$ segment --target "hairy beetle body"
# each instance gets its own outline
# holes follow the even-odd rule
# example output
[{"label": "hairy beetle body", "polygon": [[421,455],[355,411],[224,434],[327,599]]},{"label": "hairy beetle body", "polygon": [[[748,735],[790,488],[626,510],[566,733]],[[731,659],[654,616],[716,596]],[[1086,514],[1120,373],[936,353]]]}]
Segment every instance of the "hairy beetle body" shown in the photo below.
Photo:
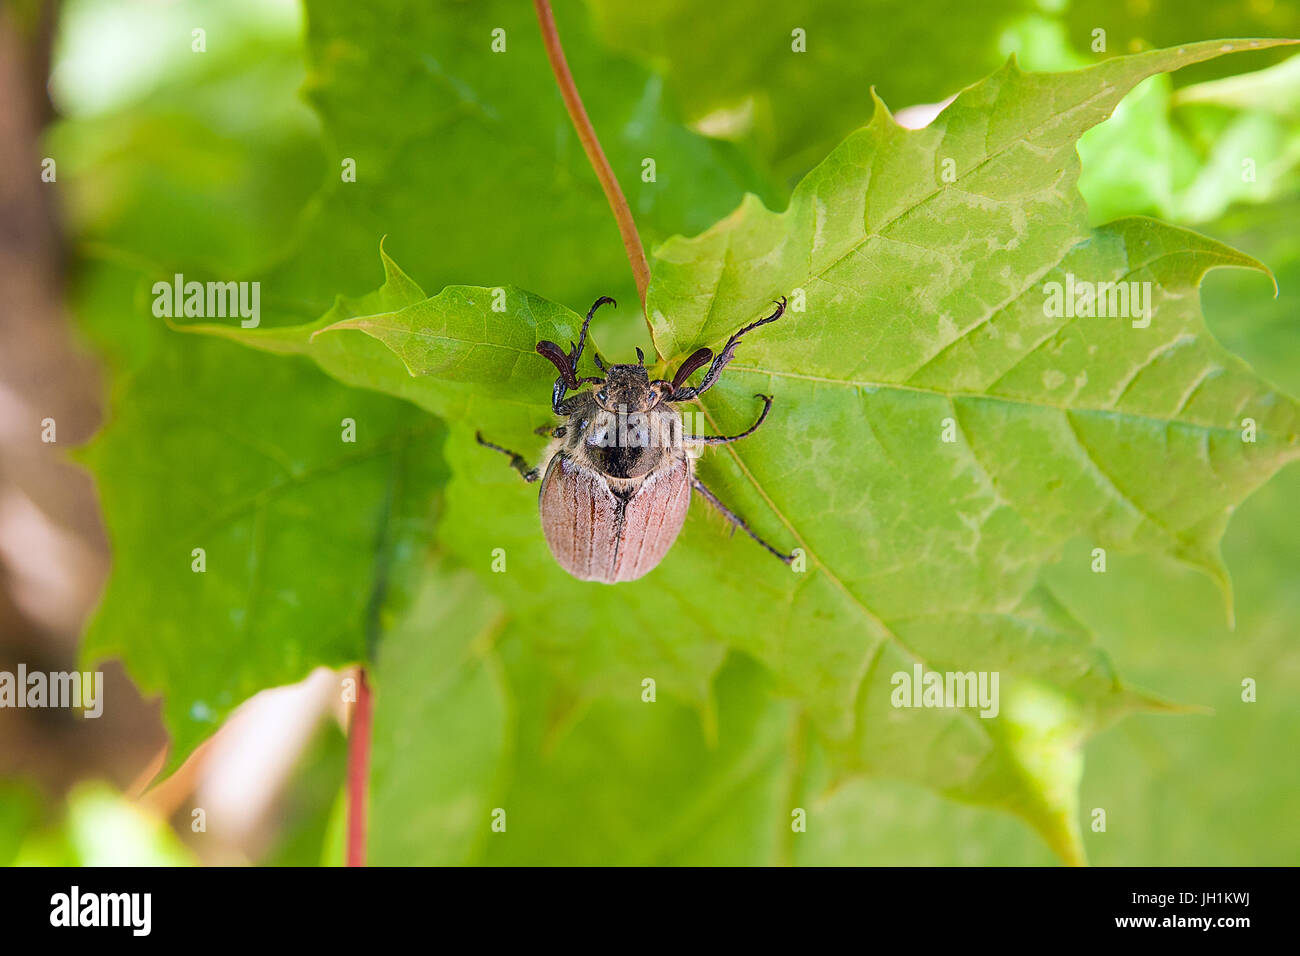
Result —
[{"label": "hairy beetle body", "polygon": [[642,366],[612,366],[603,389],[575,397],[567,404],[568,421],[552,446],[539,493],[539,513],[550,550],[558,563],[577,578],[612,583],[637,579],[654,568],[670,548],[685,520],[690,500],[692,463],[683,446],[681,416],[670,404],[652,400],[648,377]]},{"label": "hairy beetle body", "polygon": [[[745,332],[778,319],[785,309],[782,299],[775,313],[736,332],[716,357],[709,348],[699,348],[682,363],[672,381],[650,380],[639,348],[637,365],[605,365],[595,360],[605,377],[578,378],[577,370],[590,319],[599,306],[613,300],[603,297],[589,311],[577,344],[567,354],[553,342],[541,341],[536,349],[561,372],[552,390],[552,410],[567,421],[559,427],[538,429],[554,436],[543,475],[520,455],[478,437],[479,443],[510,456],[512,466],[529,482],[540,479],[539,512],[548,547],[559,564],[578,579],[610,583],[636,580],[655,568],[673,544],[685,521],[693,489],[772,554],[788,564],[793,559],[759,537],[695,476],[689,444],[724,444],[748,436],[764,422],[773,400],[759,394],[765,405],[756,424],[738,436],[700,436],[684,434],[681,415],[671,403],[692,400],[714,384]],[[699,387],[687,386],[689,375],[712,362]],[[589,384],[597,386],[565,399],[565,393]]]}]

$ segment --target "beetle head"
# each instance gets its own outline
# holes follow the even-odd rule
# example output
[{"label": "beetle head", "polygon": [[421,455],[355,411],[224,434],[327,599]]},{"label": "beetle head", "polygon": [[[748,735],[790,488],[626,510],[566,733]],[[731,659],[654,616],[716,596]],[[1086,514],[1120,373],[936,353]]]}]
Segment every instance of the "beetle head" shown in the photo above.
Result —
[{"label": "beetle head", "polygon": [[608,412],[647,412],[661,400],[661,393],[650,384],[646,368],[641,364],[611,365],[607,370],[605,383],[596,388],[595,397],[598,404]]}]

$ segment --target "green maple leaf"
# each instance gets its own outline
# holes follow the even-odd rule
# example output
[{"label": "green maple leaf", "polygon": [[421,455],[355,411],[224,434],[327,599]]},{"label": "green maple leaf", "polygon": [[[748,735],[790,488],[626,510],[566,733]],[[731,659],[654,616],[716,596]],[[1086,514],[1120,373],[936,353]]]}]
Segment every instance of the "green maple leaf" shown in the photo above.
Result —
[{"label": "green maple leaf", "polygon": [[[336,291],[356,293],[369,287],[374,240],[384,233],[409,270],[431,283],[488,282],[508,268],[511,281],[551,297],[633,296],[617,231],[550,74],[532,6],[501,0],[435,3],[415,11],[401,0],[379,0],[363,7],[334,0],[307,0],[307,96],[321,117],[327,154],[336,168],[346,157],[355,163],[355,181],[343,182],[338,172],[328,178],[303,225],[301,246],[265,279],[266,305],[298,320],[321,313]],[[556,14],[573,70],[613,168],[620,177],[646,243],[705,228],[730,208],[744,191],[773,192],[733,146],[685,129],[658,75],[590,41],[583,9],[563,4]],[[494,31],[504,38],[504,52],[493,52]],[[654,177],[643,179],[647,158],[655,162]],[[437,197],[437,201],[411,202],[411,196]]]},{"label": "green maple leaf", "polygon": [[[964,93],[928,130],[902,131],[883,109],[808,175],[783,214],[752,200],[699,238],[670,240],[655,254],[650,326],[663,368],[764,313],[777,294],[796,295],[801,308],[746,340],[737,361],[700,409],[723,432],[750,423],[758,390],[776,394],[777,405],[763,432],[702,462],[703,477],[771,540],[803,546],[810,568],[794,576],[697,506],[678,545],[651,578],[616,590],[575,582],[553,565],[538,532],[533,494],[471,439],[475,428],[536,454],[553,371],[532,349],[538,338],[572,338],[577,313],[516,287],[449,287],[431,299],[385,255],[386,286],[368,297],[343,300],[316,324],[252,332],[213,330],[262,349],[308,355],[342,382],[403,397],[448,419],[451,477],[439,537],[461,562],[485,571],[493,549],[504,548],[513,572],[484,576],[511,619],[511,632],[574,692],[635,695],[644,676],[705,712],[705,735],[729,744],[727,650],[759,658],[815,728],[815,747],[833,768],[821,783],[864,771],[1022,814],[1066,860],[1079,860],[1075,794],[1080,739],[1149,700],[1128,688],[1039,576],[1073,536],[1099,547],[1169,555],[1227,581],[1217,545],[1231,508],[1296,452],[1296,403],[1267,387],[1206,334],[1194,291],[1207,268],[1256,262],[1200,235],[1139,219],[1088,230],[1073,144],[1143,77],[1223,52],[1218,42],[1114,60],[1073,74],[1023,75],[1012,65]],[[243,608],[256,567],[218,576],[197,633],[181,632],[194,597],[187,550],[156,592],[166,652],[132,664],[148,688],[165,686],[184,747],[240,697],[315,664],[361,658],[373,593],[327,586],[312,616],[275,619],[286,643],[268,645],[253,632],[226,649],[222,616]],[[140,510],[129,483],[157,453],[156,432],[123,421],[94,454],[115,541],[148,541],[160,521],[172,539],[212,515],[201,494],[169,503],[163,515]],[[337,419],[360,398],[330,391],[317,438],[294,451],[262,416],[196,406],[181,417],[257,436],[293,462],[257,462],[229,479],[229,498],[295,500],[276,469],[315,459],[329,474]],[[400,718],[385,718],[384,687],[397,714],[423,700],[402,660],[419,658],[421,630],[407,625],[378,673],[376,800],[396,816],[430,778],[400,774]],[[892,708],[890,676],[922,662],[932,669],[1002,671],[1004,698],[999,716]],[[1043,287],[1070,274],[1092,281],[1152,281],[1152,324],[1044,316]],[[149,424],[179,413],[171,397],[197,387],[203,395],[278,386],[264,362],[233,366],[242,384],[203,386],[222,366],[167,356],[135,387]],[[364,101],[330,99],[337,72],[374,75],[346,45],[330,44],[327,6],[313,24],[322,109],[348,120],[333,127],[339,142],[387,142],[366,125]],[[360,467],[345,540],[383,539],[382,505],[395,472],[379,458]],[[394,100],[419,99],[418,43],[398,39],[385,55]],[[205,490],[226,459],[207,437],[169,455],[188,469],[175,482]],[[130,629],[131,602],[110,590],[91,650],[115,649]],[[409,543],[433,534],[418,499],[442,484],[431,456],[412,485],[412,519],[393,528]],[[429,708],[469,687],[479,714],[500,713],[474,657]],[[312,487],[286,516],[336,514],[341,489]],[[336,529],[284,538],[314,568]],[[361,155],[363,166],[399,183],[402,147]],[[222,665],[177,685],[187,642]],[[122,580],[148,580],[160,563],[155,554],[125,554]],[[373,579],[373,552],[333,566],[339,580]],[[257,583],[280,610],[295,581],[282,560],[275,581]],[[376,406],[385,434],[409,434],[410,414]],[[463,118],[453,110],[417,130],[411,149]],[[284,381],[279,391],[298,412],[304,382]],[[256,527],[238,522],[221,533],[243,546]],[[489,138],[501,120],[463,105]],[[474,801],[490,790],[482,763],[473,763]],[[1256,442],[1242,442],[1242,418],[1255,422]],[[663,858],[663,847],[638,847],[641,858]],[[444,65],[438,81],[459,89]]]},{"label": "green maple leaf", "polygon": [[[599,276],[617,272],[632,293],[604,197],[595,183],[574,185],[589,169],[554,84],[532,82],[548,69],[532,10],[514,3],[448,4],[413,14],[399,2],[363,7],[322,1],[308,4],[307,89],[325,127],[323,143],[307,137],[315,121],[295,95],[302,71],[297,46],[255,42],[256,68],[245,60],[250,25],[235,11],[220,58],[169,72],[165,86],[105,117],[66,120],[54,130],[51,146],[75,196],[113,196],[79,207],[81,278],[73,290],[82,326],[123,375],[113,395],[111,421],[83,457],[96,479],[115,556],[113,574],[84,646],[87,661],[118,654],[144,691],[162,694],[173,763],[180,761],[240,702],[261,689],[301,679],[314,667],[363,661],[402,602],[381,606],[381,583],[435,540],[431,501],[442,493],[442,428],[404,403],[352,393],[298,362],[287,365],[242,349],[176,336],[161,322],[148,321],[152,282],[182,271],[188,279],[245,277],[261,283],[264,326],[316,315],[337,291],[370,286],[375,228],[388,229],[426,275],[478,275],[487,263],[526,263],[521,275],[554,295],[584,295]],[[620,130],[605,142],[621,175],[634,175],[650,153],[661,163],[658,181],[628,192],[649,238],[702,227],[732,205],[744,189],[764,188],[733,148],[684,129],[647,70],[590,44],[570,45],[575,71],[603,80],[587,101],[601,127]],[[375,131],[375,95],[392,111],[423,117],[399,139]],[[439,203],[410,203],[407,191],[438,191],[455,184]],[[492,28],[508,29],[510,56],[491,53]],[[202,546],[211,560],[203,575],[190,571],[191,549]],[[561,11],[566,38],[581,43],[584,24]],[[357,445],[339,441],[344,416],[357,421]],[[357,182],[340,182],[341,156],[357,161]],[[362,312],[385,309],[382,299],[361,298]],[[327,185],[300,209],[323,170]],[[224,106],[231,96],[245,104],[231,116]],[[383,512],[391,488],[400,511]],[[252,77],[261,93],[247,103]],[[330,542],[350,542],[346,555]]]},{"label": "green maple leaf", "polygon": [[434,564],[424,569],[409,607],[386,633],[372,674],[378,693],[373,731],[369,863],[383,865],[409,865],[415,862],[443,865],[468,861],[491,834],[487,825],[501,784],[500,770],[509,740],[510,694],[504,682],[494,639],[505,623],[502,610],[472,573]]},{"label": "green maple leaf", "polygon": [[[312,326],[252,332],[207,328],[259,348],[309,355],[342,381],[399,395],[449,419],[447,513],[440,537],[463,562],[485,570],[495,547],[528,572],[487,578],[564,677],[592,691],[626,690],[646,674],[708,708],[710,682],[728,647],[757,656],[809,713],[839,776],[861,771],[918,782],[951,796],[1017,811],[1067,860],[1080,859],[1076,798],[1080,740],[1117,716],[1155,703],[1120,682],[1093,643],[1040,582],[1041,569],[1078,535],[1095,547],[1165,555],[1201,568],[1228,587],[1217,544],[1232,508],[1300,449],[1298,408],[1215,343],[1205,328],[1194,291],[1207,269],[1262,266],[1208,238],[1147,219],[1128,219],[1091,231],[1079,191],[1075,141],[1144,76],[1272,41],[1219,41],[1116,59],[1071,74],[1023,74],[1013,63],[966,91],[927,130],[902,130],[883,108],[806,177],[779,215],[753,199],[700,237],[667,241],[654,255],[649,320],[663,369],[766,312],[778,294],[798,302],[785,320],[750,336],[725,377],[699,404],[720,432],[749,424],[758,390],[777,396],[772,418],[755,436],[701,462],[702,477],[770,539],[803,547],[809,569],[794,575],[742,539],[726,540],[698,502],[678,545],[647,580],[614,589],[572,581],[550,562],[536,525],[534,495],[471,439],[476,427],[527,453],[541,448],[530,429],[547,421],[551,368],[531,350],[538,338],[574,338],[580,317],[566,308],[513,288],[450,287],[430,299],[384,255],[387,282],[375,299],[343,302]],[[1000,715],[894,708],[891,677],[920,663],[929,669],[1002,673]],[[1151,283],[1150,319],[1052,316],[1045,288],[1069,281]]]},{"label": "green maple leaf", "polygon": [[[452,451],[468,479],[453,482],[457,526],[444,526],[439,535],[458,534],[458,555],[478,568],[486,567],[485,540],[509,544],[511,574],[484,578],[509,601],[510,623],[500,641],[515,658],[510,670],[511,732],[521,738],[501,756],[498,723],[488,718],[472,742],[468,726],[448,738],[438,728],[456,714],[445,708],[465,679],[489,698],[466,708],[469,713],[491,715],[492,701],[473,665],[478,654],[467,655],[466,675],[422,683],[418,675],[440,661],[436,641],[458,646],[455,628],[485,599],[448,585],[446,607],[460,609],[454,616],[439,613],[429,602],[383,635],[378,670],[374,785],[378,811],[372,821],[375,859],[396,862],[478,859],[505,862],[548,861],[605,862],[617,851],[622,859],[692,862],[749,861],[969,860],[972,851],[1005,860],[1008,846],[1026,846],[1014,823],[976,809],[958,807],[911,784],[878,776],[853,778],[820,797],[829,782],[815,738],[797,746],[792,701],[773,700],[770,680],[734,702],[737,667],[743,671],[745,655],[734,655],[714,674],[727,646],[756,646],[756,641],[737,630],[789,625],[748,611],[754,592],[704,577],[696,593],[673,603],[656,594],[646,611],[591,604],[586,589],[568,589],[539,543],[533,500],[510,472],[497,470],[459,430]],[[278,375],[274,360],[222,348],[185,356],[202,343],[137,320],[148,308],[147,290],[155,275],[135,276],[140,255],[150,260],[148,273],[195,272],[197,255],[222,277],[234,274],[223,236],[242,249],[251,237],[272,248],[284,243],[293,217],[284,205],[235,203],[260,217],[237,216],[242,228],[229,229],[229,185],[221,171],[242,155],[235,142],[201,142],[205,157],[217,147],[222,163],[175,163],[176,155],[193,157],[193,128],[185,124],[186,150],[176,151],[172,123],[144,122],[149,135],[132,139],[148,154],[165,157],[185,180],[159,190],[155,171],[139,172],[135,147],[129,157],[112,150],[118,166],[83,170],[84,187],[102,189],[115,169],[130,172],[139,189],[99,209],[130,211],[135,228],[90,229],[98,248],[114,249],[112,261],[123,282],[79,282],[88,294],[81,310],[116,352],[126,337],[146,334],[166,352],[160,364],[117,390],[114,404],[116,425],[97,443],[94,458],[118,560],[101,621],[96,626],[90,650],[120,648],[132,673],[168,696],[165,717],[174,731],[179,756],[215,724],[230,702],[271,683],[297,678],[315,663],[344,663],[364,654],[363,632],[375,625],[356,609],[366,603],[375,569],[369,561],[348,562],[334,588],[314,588],[311,614],[261,618],[253,641],[242,640],[231,616],[245,605],[237,587],[226,587],[227,604],[199,622],[185,586],[195,579],[186,562],[185,531],[193,522],[176,522],[166,500],[182,485],[214,512],[224,509],[227,472],[247,477],[248,450],[219,427],[191,429],[179,444],[164,440],[179,410],[214,411],[208,422],[241,432],[251,427],[262,446],[295,452],[278,431],[261,430],[240,411],[241,395],[265,394],[279,421],[293,429],[305,427],[323,442],[337,443],[337,428],[315,421],[318,408],[356,409],[352,399],[317,375]],[[301,317],[337,289],[359,289],[371,282],[373,237],[385,232],[407,268],[433,289],[448,281],[511,281],[580,308],[600,291],[630,297],[614,232],[593,179],[585,190],[569,189],[587,174],[551,84],[530,81],[546,69],[526,11],[478,6],[453,22],[435,12],[405,20],[400,31],[389,30],[390,14],[330,17],[328,4],[312,4],[310,47],[321,68],[314,73],[314,85],[354,89],[315,95],[331,144],[319,152],[333,165],[339,154],[363,149],[360,181],[326,190],[323,213],[310,223],[290,268],[269,278],[261,273],[268,322],[281,321],[270,311],[288,306]],[[1222,675],[1257,672],[1284,661],[1288,619],[1281,571],[1286,553],[1271,558],[1265,545],[1289,526],[1286,505],[1258,515],[1263,500],[1290,501],[1286,483],[1276,483],[1249,503],[1258,530],[1249,538],[1250,520],[1234,519],[1228,554],[1240,596],[1240,633],[1231,641],[1214,606],[1213,589],[1199,588],[1194,573],[1180,576],[1181,590],[1141,551],[1126,559],[1112,553],[1109,573],[1095,576],[1087,568],[1090,541],[1077,539],[1065,553],[1065,564],[1048,569],[1052,590],[1107,640],[1127,676],[1186,700],[1214,704],[1221,716],[1208,731],[1159,717],[1139,717],[1090,747],[1085,806],[1114,806],[1143,828],[1146,843],[1126,840],[1122,849],[1095,835],[1089,848],[1102,863],[1133,859],[1137,847],[1175,863],[1184,858],[1179,833],[1203,833],[1206,819],[1230,820],[1231,786],[1205,786],[1204,766],[1258,767],[1277,794],[1271,817],[1262,803],[1251,842],[1235,827],[1231,839],[1200,841],[1221,860],[1240,860],[1243,847],[1285,854],[1285,846],[1265,837],[1285,809],[1286,776],[1268,762],[1266,744],[1287,730],[1285,708],[1230,707],[1234,693],[1225,694]],[[681,134],[672,139],[681,149],[665,149],[664,120],[636,122],[654,101],[655,79],[581,47],[581,31],[573,28],[560,9],[561,29],[591,110],[625,186],[640,157],[651,153],[661,161],[660,185],[631,184],[630,194],[645,240],[701,229],[736,203],[735,178],[708,175],[708,162],[690,162],[715,152]],[[394,390],[484,425],[500,420],[501,438],[518,432],[519,446],[532,451],[528,429],[550,417],[528,372],[521,382],[528,405],[518,409],[519,421],[506,421],[493,400],[477,395],[483,387],[506,400],[512,388],[494,389],[489,375],[435,401],[422,379],[405,378],[401,361],[379,341],[352,333],[319,336],[314,344],[337,350],[336,375],[372,386]],[[1216,289],[1231,280],[1234,294],[1206,306],[1233,348],[1245,352],[1266,376],[1286,384],[1288,371],[1279,303],[1269,300],[1257,275],[1240,272],[1215,277]],[[260,109],[256,154],[241,167],[258,171],[251,184],[264,195],[290,196],[304,187],[301,158],[289,161],[275,135],[286,127],[279,112]],[[262,568],[282,587],[332,574],[323,547],[263,554]],[[712,518],[697,516],[670,560],[695,560],[688,549],[745,557],[746,542],[719,541],[726,527]],[[1095,184],[1110,165],[1150,153],[1141,140],[1125,141],[1122,153],[1111,140],[1096,139],[1101,155],[1084,153],[1085,173]],[[475,749],[501,762],[502,777],[513,780],[506,795],[484,793],[483,773],[468,773],[461,789],[454,785]],[[493,806],[508,805],[512,822],[510,839],[467,840],[466,827],[480,826]],[[1244,309],[1275,314],[1277,348],[1261,348],[1241,328]],[[457,88],[496,113],[497,119],[454,109],[429,111],[431,81],[440,97]],[[415,128],[392,138],[367,93],[397,76],[381,97],[391,112],[421,117]],[[572,314],[534,299],[540,319],[535,335],[572,335]],[[1040,629],[1020,646],[1062,664],[1053,682],[1066,679],[1070,657],[1057,654],[1049,629]],[[76,175],[78,157],[94,157],[94,137],[55,146],[61,171]],[[484,26],[499,23],[510,29],[511,56],[496,59],[482,50]],[[770,841],[785,825],[792,802],[810,808],[810,831],[794,839]],[[916,100],[888,81],[889,64],[873,63],[867,67],[887,100],[898,105]],[[589,767],[633,750],[652,771],[622,766],[593,780]],[[424,427],[419,415],[386,402],[382,428]],[[1274,268],[1283,262],[1277,249],[1257,246],[1254,225],[1234,240]],[[802,113],[807,122],[845,130],[858,121],[836,109]],[[343,507],[372,512],[379,504],[368,475]],[[657,675],[664,689],[658,705],[650,708],[634,697],[645,674]],[[326,321],[399,310],[406,302],[359,303]],[[174,97],[190,117],[207,98],[187,86]],[[937,616],[927,624],[942,638],[944,627],[968,628],[970,616]],[[422,521],[403,540],[413,549],[434,538],[434,525]],[[454,67],[440,79],[421,75],[420,64],[427,55]],[[1081,575],[1088,589],[1082,598],[1061,589],[1061,573]],[[746,48],[746,58],[760,82],[768,83],[765,58]],[[628,635],[613,633],[608,620],[622,610],[632,614]],[[560,613],[539,606],[548,591],[559,601],[585,601]],[[552,163],[544,162],[536,178],[539,137],[555,145]],[[702,729],[689,708],[672,702],[693,696],[707,717]],[[589,704],[575,696],[574,681],[606,696]],[[493,190],[464,189],[471,171],[494,183]],[[289,188],[266,189],[271,168],[281,169]],[[1162,794],[1190,787],[1194,796],[1171,806]],[[1059,613],[1060,624],[1086,647],[1087,635]],[[813,52],[826,51],[826,32],[812,29]],[[528,314],[493,317],[527,329]],[[1286,209],[1267,210],[1288,236]],[[175,594],[156,601],[159,581],[167,581]],[[736,366],[753,365],[750,338]],[[475,813],[463,811],[470,790],[478,790]],[[611,331],[614,314],[605,312],[597,332]],[[233,82],[247,83],[247,71],[236,61]],[[675,614],[667,633],[653,614]],[[783,79],[772,86],[780,96],[795,88]],[[416,494],[436,494],[437,482],[417,486]],[[320,628],[321,620],[344,622],[340,631]],[[1271,601],[1283,609],[1272,617],[1260,609]],[[808,76],[806,82],[838,82],[838,77]],[[429,202],[410,203],[410,193],[429,194]],[[1217,223],[1206,230],[1213,235],[1233,234]],[[802,110],[800,94],[783,104],[788,119],[791,101]],[[1164,741],[1166,754],[1153,753],[1152,740]],[[1274,721],[1262,727],[1254,717],[1256,710]],[[792,653],[783,668],[796,668],[802,662]],[[212,197],[195,206],[194,189]],[[318,518],[326,535],[334,515]],[[923,99],[947,92],[946,80]],[[1084,181],[1094,220],[1099,210]],[[598,75],[601,84],[589,90],[585,78]],[[559,670],[560,682],[548,679],[545,668]],[[215,177],[210,189],[191,178]],[[701,563],[705,575],[717,575],[720,569]],[[1109,122],[1098,133],[1123,133]],[[727,489],[726,494],[746,494],[742,484]],[[764,533],[779,535],[780,525],[768,524]],[[749,391],[739,390],[739,403],[749,404]],[[191,724],[194,703],[204,719]],[[913,632],[903,636],[914,643],[926,637]],[[749,722],[760,724],[762,733],[748,733]],[[1294,285],[1279,271],[1284,292]],[[487,486],[475,488],[480,467]],[[727,483],[725,469],[710,480]],[[1134,607],[1147,610],[1147,617],[1134,617]],[[1251,576],[1266,578],[1251,590]],[[120,117],[103,121],[121,129]],[[291,99],[288,85],[277,102]],[[528,141],[522,155],[514,140]],[[766,660],[781,651],[774,642]],[[1242,746],[1242,733],[1257,744]],[[638,592],[630,601],[652,600]],[[1101,621],[1084,611],[1103,611]],[[1211,36],[1214,30],[1183,31]],[[763,515],[762,499],[752,505]],[[1137,747],[1117,744],[1132,738]]]},{"label": "green maple leaf", "polygon": [[[653,4],[631,4],[610,0],[589,0],[600,33],[612,46],[662,65],[666,79],[693,121],[721,136],[755,139],[783,176],[801,175],[872,114],[872,89],[897,106],[937,102],[998,66],[998,40],[1010,25],[1035,10],[1026,0],[992,0],[977,7],[955,0],[903,5],[885,0],[795,0],[782,6],[781,15],[757,28],[752,5],[726,1],[711,5],[707,18],[687,0],[667,0]],[[809,103],[835,103],[834,110],[809,109]],[[898,55],[898,51],[926,50],[926,56]],[[941,71],[930,68],[930,59],[944,64]]]},{"label": "green maple leaf", "polygon": [[88,662],[120,656],[143,692],[163,694],[165,723],[171,733],[170,766],[180,763],[240,703],[262,689],[299,680],[317,665],[340,667],[364,658],[383,627],[385,606],[399,603],[433,532],[437,499],[446,477],[439,423],[386,396],[344,389],[304,363],[245,353],[223,343],[194,340],[184,349],[165,352],[127,379],[116,397],[117,416],[79,457],[95,473],[108,532],[115,545],[115,569],[82,647]]}]

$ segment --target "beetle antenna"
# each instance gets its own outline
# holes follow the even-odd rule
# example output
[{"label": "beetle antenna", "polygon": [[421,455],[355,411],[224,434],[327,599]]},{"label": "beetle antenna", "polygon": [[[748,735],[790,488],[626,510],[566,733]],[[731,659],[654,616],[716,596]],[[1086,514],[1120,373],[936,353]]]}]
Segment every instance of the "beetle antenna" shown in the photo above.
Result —
[{"label": "beetle antenna", "polygon": [[674,393],[682,389],[690,375],[698,369],[709,362],[713,357],[711,349],[703,346],[686,359],[675,374],[671,384]]},{"label": "beetle antenna", "polygon": [[603,373],[607,372],[606,366],[599,353],[593,353],[593,360],[599,371]]},{"label": "beetle antenna", "polygon": [[576,377],[569,355],[565,354],[557,344],[548,340],[543,340],[538,343],[535,348],[538,353],[553,363],[561,375],[557,383],[562,382],[571,389],[577,388]]},{"label": "beetle antenna", "polygon": [[637,347],[636,352],[638,359],[638,364],[644,367],[644,354],[641,348]]}]

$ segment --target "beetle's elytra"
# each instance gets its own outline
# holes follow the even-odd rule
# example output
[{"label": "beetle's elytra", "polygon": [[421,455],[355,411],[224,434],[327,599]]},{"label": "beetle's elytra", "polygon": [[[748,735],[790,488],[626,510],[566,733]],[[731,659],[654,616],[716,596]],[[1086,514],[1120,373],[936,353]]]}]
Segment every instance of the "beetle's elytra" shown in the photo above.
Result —
[{"label": "beetle's elytra", "polygon": [[[578,579],[612,583],[637,579],[656,567],[676,539],[685,520],[693,488],[731,522],[783,562],[794,560],[759,537],[695,476],[689,445],[725,444],[751,435],[764,421],[773,403],[770,396],[756,395],[765,404],[755,424],[737,436],[684,435],[682,419],[674,403],[692,400],[715,384],[745,333],[781,318],[786,304],[783,297],[772,314],[737,331],[716,357],[709,348],[700,348],[686,359],[671,380],[649,380],[640,349],[637,364],[605,366],[597,355],[595,363],[604,376],[578,378],[578,368],[591,318],[600,306],[614,301],[601,296],[588,311],[578,341],[567,353],[550,340],[537,343],[536,350],[559,369],[552,393],[552,409],[566,423],[537,429],[553,437],[544,473],[530,467],[523,457],[477,436],[479,443],[509,456],[513,467],[529,482],[540,479],[539,508],[544,534],[557,562]],[[699,386],[686,385],[689,376],[713,360]],[[565,399],[566,392],[589,388]]]}]

